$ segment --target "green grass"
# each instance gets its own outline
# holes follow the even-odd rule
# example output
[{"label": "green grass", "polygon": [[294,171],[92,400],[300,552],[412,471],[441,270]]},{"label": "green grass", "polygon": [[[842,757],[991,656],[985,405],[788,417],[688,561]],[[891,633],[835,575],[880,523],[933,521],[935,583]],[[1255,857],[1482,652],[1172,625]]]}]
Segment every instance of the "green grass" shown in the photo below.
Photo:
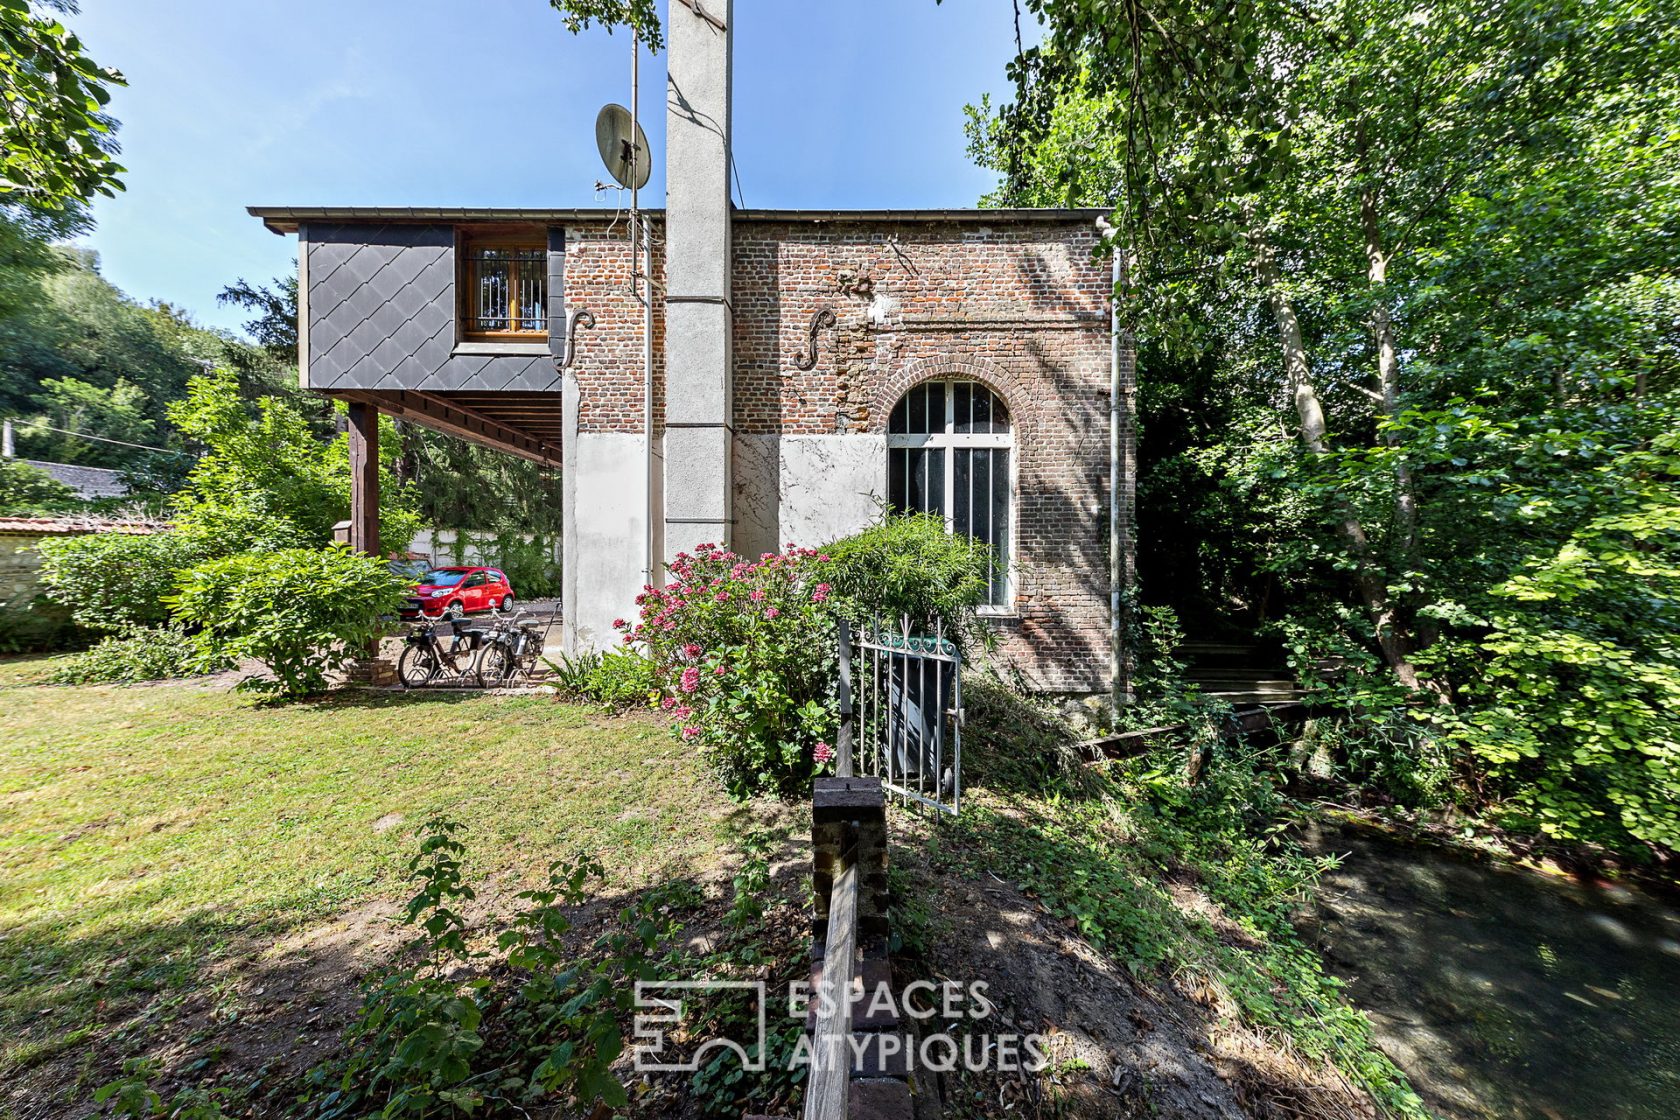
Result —
[{"label": "green grass", "polygon": [[659,724],[648,718],[613,719],[539,696],[352,692],[322,701],[267,707],[223,689],[194,685],[126,688],[45,686],[46,661],[0,661],[0,1029],[0,1078],[122,1024],[142,1030],[211,982],[216,960],[371,900],[405,898],[405,867],[418,825],[439,814],[466,824],[469,878],[480,885],[499,872],[498,890],[539,878],[550,860],[589,850],[625,885],[704,871],[716,862],[737,809]]}]

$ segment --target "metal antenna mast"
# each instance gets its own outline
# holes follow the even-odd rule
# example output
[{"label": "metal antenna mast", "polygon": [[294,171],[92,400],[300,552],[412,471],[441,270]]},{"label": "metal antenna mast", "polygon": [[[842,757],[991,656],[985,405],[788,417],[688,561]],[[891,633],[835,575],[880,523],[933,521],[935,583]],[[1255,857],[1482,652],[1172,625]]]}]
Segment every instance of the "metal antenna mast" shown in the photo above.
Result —
[{"label": "metal antenna mast", "polygon": [[[632,231],[630,267],[633,279],[639,268],[642,276],[641,295],[643,307],[644,476],[644,513],[646,520],[644,548],[644,586],[655,583],[654,527],[653,368],[652,364],[653,326],[653,286],[651,274],[651,236],[639,207],[640,161],[645,158],[651,161],[651,152],[637,153],[633,163],[630,222]],[[642,131],[639,124],[639,29],[633,28],[632,41],[631,135],[633,144],[642,145]]]}]

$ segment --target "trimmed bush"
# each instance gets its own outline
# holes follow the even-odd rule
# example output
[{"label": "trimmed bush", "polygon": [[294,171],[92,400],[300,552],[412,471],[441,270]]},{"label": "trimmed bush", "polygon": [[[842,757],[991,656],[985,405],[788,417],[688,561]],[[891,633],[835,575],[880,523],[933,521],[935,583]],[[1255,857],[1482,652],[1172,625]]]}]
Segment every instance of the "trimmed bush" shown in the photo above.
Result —
[{"label": "trimmed bush", "polygon": [[825,547],[831,563],[825,577],[833,586],[841,612],[856,622],[891,622],[908,615],[914,628],[927,628],[938,619],[952,638],[975,640],[981,636],[973,624],[976,609],[987,600],[992,560],[988,546],[948,531],[941,517],[919,513],[887,516],[880,523]]},{"label": "trimmed bush", "polygon": [[208,658],[193,637],[177,626],[139,628],[119,636],[108,636],[89,649],[68,658],[55,668],[51,679],[58,684],[122,684],[181,678],[218,671],[232,666],[226,658],[212,656]]},{"label": "trimmed bush", "polygon": [[179,621],[202,628],[197,637],[202,655],[255,659],[267,667],[275,679],[250,678],[240,684],[242,688],[291,696],[317,693],[326,687],[328,673],[342,670],[385,632],[384,616],[393,615],[409,592],[409,582],[392,572],[384,561],[335,545],[317,549],[286,549],[271,553],[247,553],[208,562],[185,573],[172,605]]},{"label": "trimmed bush", "polygon": [[828,577],[829,557],[805,548],[748,561],[725,549],[702,544],[695,555],[680,553],[670,569],[674,582],[639,595],[640,622],[617,622],[627,644],[640,643],[653,661],[675,733],[684,742],[698,747],[735,797],[770,791],[791,795],[808,791],[813,775],[830,760],[836,727],[834,614]]},{"label": "trimmed bush", "polygon": [[75,621],[89,628],[109,632],[161,625],[171,617],[164,599],[175,591],[180,573],[208,558],[210,550],[202,538],[172,531],[147,535],[105,533],[46,540],[38,546],[43,559],[40,575],[51,597],[69,608]]}]

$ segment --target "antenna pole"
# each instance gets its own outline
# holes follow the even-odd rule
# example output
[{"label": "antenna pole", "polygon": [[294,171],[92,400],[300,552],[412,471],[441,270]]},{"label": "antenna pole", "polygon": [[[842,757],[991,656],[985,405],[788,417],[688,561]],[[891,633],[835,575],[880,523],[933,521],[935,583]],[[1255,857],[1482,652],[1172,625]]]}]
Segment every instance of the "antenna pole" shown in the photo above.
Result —
[{"label": "antenna pole", "polygon": [[646,520],[644,538],[644,585],[653,585],[655,572],[654,541],[654,457],[653,444],[652,321],[651,245],[639,207],[640,161],[645,157],[639,150],[641,134],[639,123],[639,28],[632,27],[632,52],[631,133],[632,157],[630,172],[631,194],[630,210],[631,252],[630,266],[633,292],[637,289],[637,272],[641,272],[640,294],[643,305],[644,472],[644,511]]}]

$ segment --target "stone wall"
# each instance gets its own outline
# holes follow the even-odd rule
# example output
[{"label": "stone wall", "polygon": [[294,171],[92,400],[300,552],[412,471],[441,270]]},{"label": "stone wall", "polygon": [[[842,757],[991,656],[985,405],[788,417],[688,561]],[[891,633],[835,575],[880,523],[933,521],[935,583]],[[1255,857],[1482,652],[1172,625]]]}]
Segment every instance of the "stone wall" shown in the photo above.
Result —
[{"label": "stone wall", "polygon": [[16,603],[27,605],[39,592],[39,570],[42,559],[36,547],[46,534],[0,532],[0,603]]}]

